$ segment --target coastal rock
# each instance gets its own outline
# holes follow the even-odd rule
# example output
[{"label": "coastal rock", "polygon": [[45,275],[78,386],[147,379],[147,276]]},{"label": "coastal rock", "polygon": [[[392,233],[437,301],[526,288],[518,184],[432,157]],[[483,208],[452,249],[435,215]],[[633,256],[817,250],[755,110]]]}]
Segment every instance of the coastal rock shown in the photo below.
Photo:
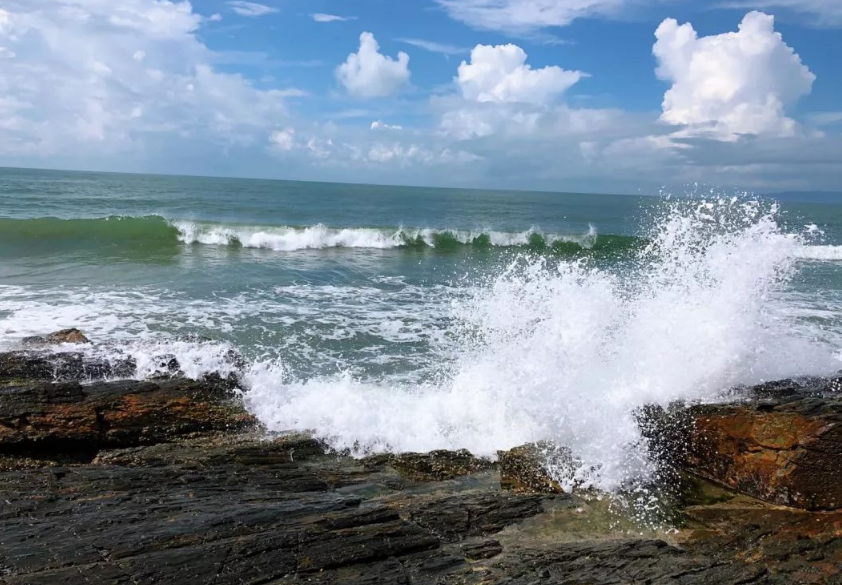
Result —
[{"label": "coastal rock", "polygon": [[154,382],[127,381],[98,382],[82,386],[79,382],[41,383],[0,388],[0,453],[64,456],[83,459],[91,457],[100,449],[108,447],[123,447],[167,441],[191,433],[244,428],[255,422],[228,391],[186,378]]},{"label": "coastal rock", "polygon": [[842,396],[838,380],[809,379],[800,381],[789,380],[750,388],[742,392],[740,401],[727,404],[680,406],[653,416],[651,411],[646,433],[659,444],[658,449],[672,464],[741,492],[773,503],[811,510],[829,510],[842,508]]},{"label": "coastal rock", "polygon": [[[838,584],[842,555],[842,511],[820,513],[771,505],[693,477],[698,486],[682,504],[680,531],[654,529],[647,521],[612,515],[628,508],[610,505],[611,495],[586,500],[576,494],[554,495],[503,490],[497,467],[464,451],[370,457],[361,461],[332,451],[307,433],[271,437],[260,433],[229,390],[208,383],[177,379],[94,383],[18,381],[0,389],[0,459],[18,461],[20,466],[0,466],[0,580],[4,585],[173,583],[198,584],[317,583],[343,585],[523,585],[541,583],[608,585],[648,583],[677,585],[791,583]],[[518,480],[535,493],[548,485],[523,474],[542,452],[539,445],[501,454],[517,460]],[[755,407],[765,413],[762,400],[774,400],[771,410],[817,398],[824,406],[810,413],[825,416],[830,409],[825,396],[759,398]],[[73,450],[85,451],[86,457],[71,457]]]},{"label": "coastal rock", "polygon": [[90,357],[78,352],[13,351],[0,353],[0,387],[18,384],[25,384],[37,381],[84,381],[101,380],[107,378],[127,378],[134,375],[137,367],[132,359],[110,359]]},{"label": "coastal rock", "polygon": [[79,329],[73,328],[68,328],[45,335],[27,337],[22,340],[22,345],[27,346],[44,346],[55,345],[64,343],[79,344],[87,344],[91,342]]},{"label": "coastal rock", "polygon": [[453,451],[443,450],[438,450],[427,453],[420,453],[386,454],[369,457],[364,462],[370,465],[378,465],[387,464],[397,470],[402,476],[412,479],[424,481],[440,481],[450,479],[493,468],[493,463],[489,460],[476,457],[466,450]]},{"label": "coastal rock", "polygon": [[842,507],[842,404],[813,399],[807,399],[783,405],[742,405],[697,407],[693,409],[695,423],[690,440],[686,468],[699,475],[722,483],[737,490],[775,503],[812,510],[835,509]]},{"label": "coastal rock", "polygon": [[498,458],[501,486],[505,489],[517,492],[538,493],[566,493],[552,472],[550,467],[555,466],[560,469],[571,461],[571,456],[569,450],[546,443],[524,445],[507,451],[498,451]]}]

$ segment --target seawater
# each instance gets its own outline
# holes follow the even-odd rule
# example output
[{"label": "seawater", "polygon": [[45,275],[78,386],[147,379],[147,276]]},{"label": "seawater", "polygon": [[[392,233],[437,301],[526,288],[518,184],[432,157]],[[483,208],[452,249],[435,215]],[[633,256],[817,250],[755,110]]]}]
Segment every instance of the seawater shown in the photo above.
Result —
[{"label": "seawater", "polygon": [[338,448],[358,453],[465,448],[483,456],[530,441],[549,440],[570,447],[575,457],[559,478],[609,490],[652,472],[634,417],[641,405],[679,400],[713,400],[734,386],[790,376],[835,373],[842,365],[842,202],[824,197],[775,199],[694,187],[683,193],[637,196],[452,190],[290,182],[0,169],[0,348],[15,348],[22,337],[77,325],[99,343],[84,351],[135,356],[142,375],[154,375],[161,355],[176,355],[188,376],[233,369],[232,348],[249,362],[243,388],[248,406],[272,431],[311,430]]}]

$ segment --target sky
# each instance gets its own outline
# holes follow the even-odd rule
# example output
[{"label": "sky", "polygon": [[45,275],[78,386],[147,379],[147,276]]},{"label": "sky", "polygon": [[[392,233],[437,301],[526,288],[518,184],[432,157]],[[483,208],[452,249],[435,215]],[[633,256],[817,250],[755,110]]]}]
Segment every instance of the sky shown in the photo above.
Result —
[{"label": "sky", "polygon": [[241,0],[1,0],[0,5],[0,166],[186,174],[439,186],[631,193],[700,184],[760,191],[842,191],[842,0],[263,0],[256,2]]}]

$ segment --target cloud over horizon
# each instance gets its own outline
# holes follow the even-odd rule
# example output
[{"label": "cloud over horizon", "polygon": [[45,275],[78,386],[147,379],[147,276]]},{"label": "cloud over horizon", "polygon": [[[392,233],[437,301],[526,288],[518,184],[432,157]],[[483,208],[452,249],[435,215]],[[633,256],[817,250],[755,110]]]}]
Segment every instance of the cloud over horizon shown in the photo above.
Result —
[{"label": "cloud over horizon", "polygon": [[[0,10],[0,164],[231,174],[356,181],[626,191],[671,182],[715,181],[752,188],[837,188],[842,171],[842,105],[825,100],[812,110],[798,110],[829,77],[777,29],[772,14],[750,11],[703,35],[691,23],[663,17],[651,25],[652,41],[638,48],[651,59],[632,81],[651,83],[658,97],[628,108],[622,95],[590,96],[607,79],[595,60],[579,70],[585,48],[545,45],[540,42],[462,43],[393,34],[359,15],[360,23],[328,27],[323,24],[353,18],[325,12],[258,18],[278,11],[254,8],[232,28],[189,3],[158,0],[7,0]],[[533,10],[510,16],[526,28],[620,13],[622,1],[594,0],[557,3],[543,0],[429,0],[490,25],[511,10]],[[272,54],[244,51],[227,39],[220,50],[210,48],[246,26],[263,27],[271,40],[276,22],[291,20],[337,34],[334,46],[322,53]],[[319,64],[308,68],[289,66],[304,59]],[[257,3],[227,2],[230,11]],[[447,60],[439,56],[462,54],[464,58]],[[311,83],[297,86],[303,76]]]}]

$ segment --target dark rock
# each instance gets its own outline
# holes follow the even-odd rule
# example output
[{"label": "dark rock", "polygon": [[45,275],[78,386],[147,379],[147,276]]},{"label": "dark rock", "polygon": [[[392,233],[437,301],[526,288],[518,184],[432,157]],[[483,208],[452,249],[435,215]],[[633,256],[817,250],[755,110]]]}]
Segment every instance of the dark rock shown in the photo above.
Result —
[{"label": "dark rock", "polygon": [[471,560],[486,559],[499,555],[504,550],[498,540],[491,539],[475,542],[463,544],[461,548],[466,558]]},{"label": "dark rock", "polygon": [[135,375],[136,365],[132,359],[107,359],[93,358],[77,352],[15,351],[0,353],[0,386],[21,385],[39,381],[90,381],[108,378],[127,378]]},{"label": "dark rock", "polygon": [[410,504],[405,507],[411,519],[426,528],[446,542],[455,542],[469,536],[482,536],[495,533],[512,524],[517,523],[541,511],[541,497],[536,495],[495,493],[473,493],[469,492]]},{"label": "dark rock", "polygon": [[[152,382],[14,383],[0,390],[0,441],[5,459],[19,462],[0,475],[0,582],[7,585],[114,583],[257,584],[315,583],[345,585],[629,584],[646,583],[667,585],[839,583],[842,555],[842,511],[818,513],[772,505],[701,481],[684,501],[678,534],[641,525],[615,530],[616,517],[602,517],[611,508],[577,496],[503,491],[495,467],[464,452],[375,457],[360,461],[329,451],[319,440],[303,434],[269,438],[256,431],[236,435],[228,430],[252,422],[224,387],[177,378]],[[795,412],[806,418],[836,416],[828,398],[820,394],[792,395],[779,388],[747,403],[727,406],[762,414]],[[90,456],[61,464],[71,445],[89,445]],[[767,449],[754,431],[743,436]]]},{"label": "dark rock", "polygon": [[438,450],[428,453],[411,453],[379,455],[367,458],[364,462],[369,465],[382,465],[387,464],[409,479],[421,481],[441,481],[455,478],[490,469],[494,467],[493,463],[486,459],[477,458],[465,450],[456,451]]}]

